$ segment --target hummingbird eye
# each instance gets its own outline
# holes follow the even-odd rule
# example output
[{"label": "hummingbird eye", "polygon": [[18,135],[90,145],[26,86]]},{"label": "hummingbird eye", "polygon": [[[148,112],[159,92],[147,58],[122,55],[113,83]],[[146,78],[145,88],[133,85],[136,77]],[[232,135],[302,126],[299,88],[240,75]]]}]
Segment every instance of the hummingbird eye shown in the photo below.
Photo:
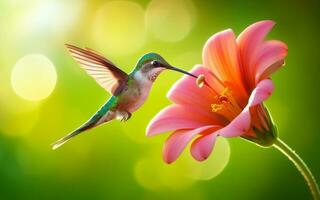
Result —
[{"label": "hummingbird eye", "polygon": [[151,62],[151,65],[154,67],[160,67],[160,63],[158,61],[154,60]]}]

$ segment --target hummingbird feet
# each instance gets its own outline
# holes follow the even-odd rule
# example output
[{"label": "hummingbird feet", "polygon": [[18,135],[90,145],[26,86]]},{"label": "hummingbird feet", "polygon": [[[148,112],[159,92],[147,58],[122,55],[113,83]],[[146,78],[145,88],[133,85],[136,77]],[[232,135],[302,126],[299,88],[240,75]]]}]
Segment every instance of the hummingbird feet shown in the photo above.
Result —
[{"label": "hummingbird feet", "polygon": [[130,112],[124,111],[117,111],[116,116],[117,114],[117,119],[118,119],[122,122],[124,122],[130,119],[132,115]]},{"label": "hummingbird feet", "polygon": [[132,115],[130,112],[125,112],[125,114],[124,114],[122,119],[120,120],[123,122],[124,122],[130,119]]}]

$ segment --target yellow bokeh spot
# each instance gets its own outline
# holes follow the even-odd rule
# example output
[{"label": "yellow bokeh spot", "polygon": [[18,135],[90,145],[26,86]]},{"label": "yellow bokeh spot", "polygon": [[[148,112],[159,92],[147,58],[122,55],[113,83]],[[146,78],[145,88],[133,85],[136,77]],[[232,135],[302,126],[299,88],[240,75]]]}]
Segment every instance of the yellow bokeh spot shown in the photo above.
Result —
[{"label": "yellow bokeh spot", "polygon": [[195,20],[195,10],[194,6],[190,0],[152,0],[149,4],[147,8],[146,14],[146,18],[145,18],[148,30],[153,33],[156,38],[169,42],[175,42],[179,41],[183,39],[188,35],[192,28],[194,24]]},{"label": "yellow bokeh spot", "polygon": [[230,147],[228,142],[226,138],[218,137],[217,139],[212,153],[206,161],[200,162],[193,160],[189,160],[189,165],[191,168],[191,170],[189,174],[188,172],[188,176],[194,179],[204,180],[208,180],[213,178],[220,174],[226,166],[228,164],[230,155]]},{"label": "yellow bokeh spot", "polygon": [[55,68],[51,61],[46,57],[42,55],[38,54],[30,54],[32,55],[27,55],[20,59],[15,65],[12,71],[11,76],[11,84],[14,91],[17,95],[27,100],[34,101],[38,101],[44,99],[50,95],[54,89],[56,84],[57,76]]},{"label": "yellow bokeh spot", "polygon": [[162,184],[160,176],[156,174],[161,174],[162,172],[161,168],[157,166],[152,166],[153,163],[154,165],[156,161],[155,160],[147,159],[140,159],[136,164],[134,170],[134,174],[137,181],[140,185],[147,189],[152,190],[158,190],[163,189],[163,184]]},{"label": "yellow bokeh spot", "polygon": [[134,169],[134,174],[137,181],[141,186],[147,189],[152,190],[163,190],[161,189],[180,190],[185,189],[191,187],[196,180],[207,180],[211,179],[215,177],[221,173],[228,163],[230,155],[230,148],[229,144],[227,140],[221,137],[218,137],[212,153],[207,160],[201,162],[194,160],[191,156],[189,152],[189,147],[187,147],[177,160],[173,163],[169,165],[164,163],[161,157],[161,152],[158,147],[151,152],[148,150],[149,154],[137,162]]},{"label": "yellow bokeh spot", "polygon": [[57,40],[62,39],[65,43],[65,37],[69,30],[78,26],[78,23],[86,4],[86,0],[71,0],[67,1],[45,0],[37,0],[21,1],[17,0],[15,1],[11,0],[5,7],[6,18],[5,24],[7,36],[9,40],[8,42],[12,42],[18,45],[25,44],[26,41],[41,40],[45,39],[46,44],[52,48],[52,46],[47,44],[53,42],[57,43]]},{"label": "yellow bokeh spot", "polygon": [[138,50],[143,45],[145,37],[144,12],[143,8],[138,4],[133,2],[127,1],[112,1],[107,3],[98,10],[95,17],[93,25],[93,40],[97,46],[101,49],[105,50],[109,54],[129,54],[134,52]]},{"label": "yellow bokeh spot", "polygon": [[161,152],[154,152],[143,159],[139,160],[136,164],[134,170],[135,177],[138,183],[143,187],[147,189],[157,191],[165,189],[176,190],[181,190],[190,187],[194,182],[194,180],[186,176],[186,173],[188,173],[188,166],[184,165],[187,163],[176,163],[171,165],[165,164],[161,158]]}]

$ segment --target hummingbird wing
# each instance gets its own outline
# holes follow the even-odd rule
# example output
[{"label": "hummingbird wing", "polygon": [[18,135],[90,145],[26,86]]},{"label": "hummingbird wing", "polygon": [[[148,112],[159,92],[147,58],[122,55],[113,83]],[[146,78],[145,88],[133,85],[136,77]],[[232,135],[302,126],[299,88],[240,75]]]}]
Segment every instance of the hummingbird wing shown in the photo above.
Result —
[{"label": "hummingbird wing", "polygon": [[90,48],[83,49],[72,45],[66,44],[67,49],[73,57],[89,75],[95,79],[98,84],[109,92],[113,95],[118,95],[126,85],[128,81],[129,77],[126,73],[117,67],[110,61],[93,50],[89,49]]}]

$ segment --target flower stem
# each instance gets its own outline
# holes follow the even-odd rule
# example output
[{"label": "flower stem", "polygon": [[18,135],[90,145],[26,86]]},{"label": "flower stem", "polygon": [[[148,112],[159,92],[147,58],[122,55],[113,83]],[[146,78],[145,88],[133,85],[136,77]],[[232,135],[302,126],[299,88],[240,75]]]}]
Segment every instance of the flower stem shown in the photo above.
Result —
[{"label": "flower stem", "polygon": [[273,145],[276,148],[289,158],[297,168],[304,178],[308,185],[311,191],[314,200],[320,200],[320,192],[315,179],[312,174],[310,170],[303,160],[299,157],[300,156],[286,144],[281,140],[279,139],[280,138],[276,139]]}]

